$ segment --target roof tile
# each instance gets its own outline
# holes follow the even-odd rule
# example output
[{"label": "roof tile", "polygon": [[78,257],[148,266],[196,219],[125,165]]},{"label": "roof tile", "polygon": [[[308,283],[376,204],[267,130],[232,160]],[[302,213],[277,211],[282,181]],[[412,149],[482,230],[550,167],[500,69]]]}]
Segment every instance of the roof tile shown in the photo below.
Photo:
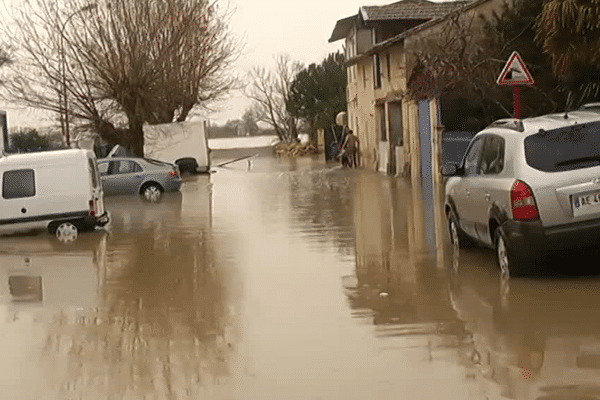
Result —
[{"label": "roof tile", "polygon": [[431,19],[440,17],[445,15],[464,6],[470,2],[469,0],[438,2],[438,3],[426,0],[402,0],[394,3],[382,6],[365,6],[361,7],[365,21],[378,21],[387,20],[410,19]]}]

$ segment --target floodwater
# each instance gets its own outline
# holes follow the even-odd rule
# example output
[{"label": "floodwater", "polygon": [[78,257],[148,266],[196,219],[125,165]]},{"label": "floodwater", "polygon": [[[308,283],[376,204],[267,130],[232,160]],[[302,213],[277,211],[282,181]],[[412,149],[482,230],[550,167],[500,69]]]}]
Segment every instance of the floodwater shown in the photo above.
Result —
[{"label": "floodwater", "polygon": [[435,189],[433,212],[419,200],[422,190],[404,180],[366,171],[344,170],[313,158],[280,160],[263,155],[217,168],[211,176],[187,177],[180,193],[166,195],[160,204],[147,204],[133,197],[114,197],[105,199],[113,221],[102,231],[81,234],[74,244],[62,244],[47,235],[0,238],[0,399],[344,399],[600,399],[600,281],[597,277],[528,279],[501,282],[490,251],[479,248],[452,254],[439,210],[440,191]]}]

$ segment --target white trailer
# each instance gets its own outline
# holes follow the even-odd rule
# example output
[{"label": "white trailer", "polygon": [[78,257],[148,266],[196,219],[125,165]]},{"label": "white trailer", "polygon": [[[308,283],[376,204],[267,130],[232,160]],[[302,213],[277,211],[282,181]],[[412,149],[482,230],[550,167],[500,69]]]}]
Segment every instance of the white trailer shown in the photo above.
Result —
[{"label": "white trailer", "polygon": [[207,135],[204,121],[187,121],[185,122],[172,123],[153,125],[144,124],[144,153],[146,157],[177,164],[181,172],[199,173],[203,172],[208,173],[210,170],[210,160]]}]

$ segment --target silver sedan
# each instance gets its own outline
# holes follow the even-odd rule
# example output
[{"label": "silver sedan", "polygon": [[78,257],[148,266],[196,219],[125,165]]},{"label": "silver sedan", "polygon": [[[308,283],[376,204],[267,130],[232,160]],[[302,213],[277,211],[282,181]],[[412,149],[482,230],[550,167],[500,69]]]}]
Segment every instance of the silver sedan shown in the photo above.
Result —
[{"label": "silver sedan", "polygon": [[160,161],[144,158],[122,157],[111,157],[98,160],[98,166],[105,195],[125,195],[138,194],[151,202],[156,202],[160,200],[163,192],[169,192],[178,191],[181,186],[181,179],[179,169],[175,164],[171,164]]}]

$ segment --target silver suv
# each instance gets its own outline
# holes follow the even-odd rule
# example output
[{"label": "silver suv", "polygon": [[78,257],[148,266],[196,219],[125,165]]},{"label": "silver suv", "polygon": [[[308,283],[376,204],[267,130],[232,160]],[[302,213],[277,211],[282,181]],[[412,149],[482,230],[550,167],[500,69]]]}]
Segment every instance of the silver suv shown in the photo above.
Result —
[{"label": "silver suv", "polygon": [[446,185],[445,207],[451,239],[455,247],[476,243],[494,247],[498,264],[503,275],[520,275],[543,272],[544,263],[540,262],[544,257],[566,250],[600,245],[600,104],[590,104],[577,111],[548,115],[520,120],[506,119],[497,121],[477,134],[471,141],[461,164],[445,164],[441,173],[449,178]]}]

